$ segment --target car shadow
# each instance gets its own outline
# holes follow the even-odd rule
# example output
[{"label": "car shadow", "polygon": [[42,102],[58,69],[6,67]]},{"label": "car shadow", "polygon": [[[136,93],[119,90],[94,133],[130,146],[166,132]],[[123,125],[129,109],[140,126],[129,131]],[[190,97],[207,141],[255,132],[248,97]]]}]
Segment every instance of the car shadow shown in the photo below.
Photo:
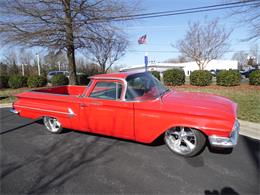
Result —
[{"label": "car shadow", "polygon": [[246,136],[240,136],[240,140],[238,141],[245,143],[245,144],[252,159],[254,163],[257,170],[259,170],[260,168],[260,161],[259,157],[260,159],[259,153],[260,155],[260,141],[252,138],[250,138]]},{"label": "car shadow", "polygon": [[202,167],[204,166],[204,159],[202,155],[199,155],[191,158],[187,158],[183,159],[187,162],[186,163],[195,168]]},{"label": "car shadow", "polygon": [[0,132],[0,135],[2,135],[13,132],[14,131],[18,130],[22,128],[30,125],[35,123],[37,121],[32,121],[34,122],[30,122],[26,124],[18,126],[14,128],[6,130],[2,132]]},{"label": "car shadow", "polygon": [[[100,137],[96,137],[90,141],[87,142],[83,139],[76,139],[72,140],[70,136],[66,136],[59,139],[55,139],[55,142],[46,145],[41,152],[41,154],[39,155],[32,154],[26,159],[21,162],[11,162],[7,163],[3,162],[1,166],[1,180],[12,173],[21,169],[27,170],[30,166],[38,167],[38,174],[34,176],[35,180],[32,180],[31,184],[23,193],[28,194],[35,194],[51,192],[52,190],[64,185],[67,181],[85,171],[87,173],[88,168],[91,171],[91,167],[104,166],[109,163],[115,160],[112,155],[107,155],[105,154],[118,144],[117,140],[110,142],[106,144],[99,144],[99,142],[103,142]],[[18,191],[15,193],[19,194],[23,192]]]},{"label": "car shadow", "polygon": [[205,190],[204,193],[206,195],[238,195],[240,194],[233,189],[234,188],[228,187],[224,187],[223,189],[219,190],[220,191],[213,189],[215,190]]},{"label": "car shadow", "polygon": [[40,175],[36,179],[32,186],[28,191],[27,194],[33,194],[44,193],[50,190],[50,189],[54,189],[64,184],[68,180],[77,175],[81,172],[91,168],[91,166],[103,166],[115,160],[110,156],[105,154],[115,146],[117,145],[118,141],[111,142],[110,144],[100,146],[98,143],[101,138],[97,137],[90,143],[86,144],[85,142],[74,142],[70,148],[66,146],[68,144],[63,144],[67,141],[63,139],[56,143],[55,143],[45,151],[43,158],[40,159],[38,163],[40,168]]}]

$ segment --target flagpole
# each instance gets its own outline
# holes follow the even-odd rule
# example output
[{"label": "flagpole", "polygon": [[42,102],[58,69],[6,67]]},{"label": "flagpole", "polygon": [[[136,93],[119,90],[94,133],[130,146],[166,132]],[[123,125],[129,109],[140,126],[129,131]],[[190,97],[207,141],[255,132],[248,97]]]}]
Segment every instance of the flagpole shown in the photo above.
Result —
[{"label": "flagpole", "polygon": [[148,66],[148,52],[145,52],[144,58],[145,68],[145,72],[147,72]]},{"label": "flagpole", "polygon": [[[146,34],[142,36],[138,39],[138,44],[140,45],[144,45],[142,44],[146,45],[147,41],[146,42],[147,35]],[[148,66],[148,52],[145,52],[144,57],[145,72],[147,72]]]}]

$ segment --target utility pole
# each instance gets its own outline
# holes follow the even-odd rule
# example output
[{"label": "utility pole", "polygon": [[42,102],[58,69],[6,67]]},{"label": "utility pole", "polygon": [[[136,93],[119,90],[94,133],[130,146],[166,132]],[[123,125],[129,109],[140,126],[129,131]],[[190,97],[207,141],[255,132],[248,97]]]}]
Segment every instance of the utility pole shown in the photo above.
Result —
[{"label": "utility pole", "polygon": [[24,68],[24,64],[22,62],[22,75],[24,76],[25,75]]},{"label": "utility pole", "polygon": [[36,55],[37,60],[38,72],[39,77],[41,75],[40,64],[39,54],[37,52]]}]

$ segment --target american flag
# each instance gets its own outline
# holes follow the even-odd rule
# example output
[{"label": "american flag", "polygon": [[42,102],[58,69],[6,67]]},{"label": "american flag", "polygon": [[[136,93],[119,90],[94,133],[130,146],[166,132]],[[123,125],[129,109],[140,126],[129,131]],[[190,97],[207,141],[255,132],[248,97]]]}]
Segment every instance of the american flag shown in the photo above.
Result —
[{"label": "american flag", "polygon": [[146,34],[142,36],[138,39],[138,44],[145,44],[146,42],[146,38],[147,38]]}]

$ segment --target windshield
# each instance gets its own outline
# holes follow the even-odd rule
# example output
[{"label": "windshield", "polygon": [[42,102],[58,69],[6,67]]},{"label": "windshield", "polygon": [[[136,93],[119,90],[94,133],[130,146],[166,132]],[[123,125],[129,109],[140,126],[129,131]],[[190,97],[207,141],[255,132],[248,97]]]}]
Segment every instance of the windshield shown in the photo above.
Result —
[{"label": "windshield", "polygon": [[128,85],[127,87],[126,96],[126,100],[131,101],[143,101],[155,99],[157,98],[169,90],[164,86],[163,86],[161,82],[157,80],[154,76],[149,73],[140,73],[128,76],[126,80]]}]

